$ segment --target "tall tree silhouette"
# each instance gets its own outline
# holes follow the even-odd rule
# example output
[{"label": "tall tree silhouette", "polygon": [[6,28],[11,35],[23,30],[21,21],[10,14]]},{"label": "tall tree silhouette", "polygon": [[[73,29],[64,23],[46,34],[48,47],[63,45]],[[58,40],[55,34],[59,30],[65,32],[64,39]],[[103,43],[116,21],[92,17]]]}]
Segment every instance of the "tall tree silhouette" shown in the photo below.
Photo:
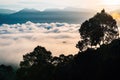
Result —
[{"label": "tall tree silhouette", "polygon": [[23,60],[25,60],[20,62],[20,66],[25,68],[32,67],[30,66],[35,65],[43,63],[49,63],[51,58],[52,58],[51,53],[51,52],[46,50],[44,47],[38,46],[34,49],[34,51],[29,54],[27,54],[23,55]]},{"label": "tall tree silhouette", "polygon": [[54,66],[53,66],[49,63],[51,63],[51,57],[52,59],[51,52],[46,50],[44,47],[38,46],[33,50],[35,51],[28,53],[30,54],[23,55],[23,61],[20,62],[20,69],[18,69],[17,74],[17,80],[35,80],[39,79],[44,80],[49,80],[47,79],[51,80],[52,74],[52,73]]},{"label": "tall tree silhouette", "polygon": [[85,47],[83,46],[89,46],[87,45],[91,46],[95,46],[103,44],[107,44],[111,42],[112,40],[117,39],[119,35],[118,28],[116,24],[115,18],[114,20],[113,17],[105,12],[104,8],[100,13],[98,13],[93,17],[86,21],[82,24],[79,30],[82,40],[83,41],[78,42],[77,46],[75,46],[81,50]]}]

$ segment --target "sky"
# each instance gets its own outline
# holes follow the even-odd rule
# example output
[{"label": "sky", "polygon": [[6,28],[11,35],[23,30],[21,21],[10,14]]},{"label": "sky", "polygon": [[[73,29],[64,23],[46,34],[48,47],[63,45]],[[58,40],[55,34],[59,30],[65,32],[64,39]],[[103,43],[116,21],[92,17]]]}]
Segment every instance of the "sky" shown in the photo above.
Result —
[{"label": "sky", "polygon": [[62,9],[66,7],[70,7],[81,8],[87,8],[97,10],[103,9],[104,8],[108,10],[118,9],[120,6],[120,0],[0,0],[0,8],[5,8],[15,10],[19,10],[25,8],[33,8],[41,10],[43,10],[47,8],[58,8]]}]

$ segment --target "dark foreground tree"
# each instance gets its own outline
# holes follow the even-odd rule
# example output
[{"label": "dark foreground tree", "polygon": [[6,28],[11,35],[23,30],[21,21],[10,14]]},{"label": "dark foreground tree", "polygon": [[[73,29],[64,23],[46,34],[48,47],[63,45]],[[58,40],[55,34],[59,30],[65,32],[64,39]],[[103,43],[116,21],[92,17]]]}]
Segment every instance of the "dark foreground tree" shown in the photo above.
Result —
[{"label": "dark foreground tree", "polygon": [[80,49],[81,50],[85,48],[83,47],[90,46],[95,46],[99,45],[99,46],[103,44],[107,44],[111,42],[113,40],[118,38],[119,36],[119,34],[118,27],[117,27],[115,19],[112,18],[112,16],[106,13],[105,10],[100,11],[102,12],[96,14],[95,16],[84,22],[81,26],[79,30],[82,40],[83,41],[79,41],[76,47]]},{"label": "dark foreground tree", "polygon": [[44,80],[48,80],[49,77],[49,80],[51,80],[52,75],[52,71],[54,67],[50,64],[52,56],[51,57],[51,52],[46,50],[44,47],[38,46],[34,49],[34,51],[28,54],[24,55],[23,56],[23,61],[20,62],[20,68],[17,72],[17,80],[35,80],[39,79]]},{"label": "dark foreground tree", "polygon": [[27,54],[23,55],[23,60],[25,60],[20,62],[20,67],[24,68],[28,68],[32,66],[33,65],[41,64],[45,63],[43,64],[50,63],[50,61],[52,57],[51,52],[46,50],[44,47],[38,46],[34,49],[34,51],[29,54]]},{"label": "dark foreground tree", "polygon": [[63,70],[65,66],[69,64],[73,59],[73,55],[70,55],[66,56],[62,54],[58,57],[54,57],[52,56],[50,51],[47,51],[44,47],[38,46],[34,49],[34,51],[33,52],[23,55],[23,61],[20,62],[20,67],[17,72],[17,80],[55,80],[55,79],[57,80],[57,76],[61,73],[58,71],[63,71],[61,72],[65,71]]},{"label": "dark foreground tree", "polygon": [[[119,75],[120,69],[120,39],[116,39],[118,40],[113,40],[110,44],[104,45],[103,45],[99,48],[95,50],[90,48],[89,48],[85,51],[84,52],[80,52],[74,56],[71,55],[67,56],[63,55],[63,54],[58,57],[52,57],[49,63],[48,61],[47,61],[42,58],[43,62],[42,62],[40,58],[40,64],[35,64],[28,67],[24,67],[22,66],[18,69],[17,74],[17,80],[113,80],[120,79]],[[42,50],[39,53],[44,51],[44,48],[42,47],[36,48],[35,51],[37,48],[37,51]],[[34,52],[34,51],[30,53],[30,54]],[[42,53],[45,54],[47,53]]]},{"label": "dark foreground tree", "polygon": [[11,66],[1,65],[0,66],[0,80],[15,80],[15,71]]}]

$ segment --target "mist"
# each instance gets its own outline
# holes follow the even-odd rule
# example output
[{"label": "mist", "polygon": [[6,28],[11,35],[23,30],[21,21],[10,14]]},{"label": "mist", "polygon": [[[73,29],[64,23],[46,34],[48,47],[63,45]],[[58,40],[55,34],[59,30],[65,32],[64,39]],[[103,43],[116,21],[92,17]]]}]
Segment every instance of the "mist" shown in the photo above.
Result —
[{"label": "mist", "polygon": [[35,47],[39,45],[44,47],[49,51],[51,51],[54,56],[58,56],[60,54],[66,54],[64,55],[72,54],[76,54],[78,51],[79,50],[75,47],[78,41],[79,39],[80,41],[80,35],[78,31],[78,30],[80,27],[80,25],[78,24],[59,23],[33,23],[29,21],[23,24],[14,24],[12,25],[4,24],[1,26],[0,27],[0,61],[1,64],[12,64],[19,65],[19,63],[22,59],[22,56],[27,53],[32,52]]}]

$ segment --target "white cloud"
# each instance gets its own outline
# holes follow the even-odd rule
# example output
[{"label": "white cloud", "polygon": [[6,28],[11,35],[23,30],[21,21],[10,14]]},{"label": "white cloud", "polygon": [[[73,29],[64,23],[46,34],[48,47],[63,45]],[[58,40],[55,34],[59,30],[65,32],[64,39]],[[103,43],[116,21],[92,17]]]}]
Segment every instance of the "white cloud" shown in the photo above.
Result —
[{"label": "white cloud", "polygon": [[80,26],[79,24],[74,24],[60,23],[49,23],[51,24],[45,23],[33,23],[29,21],[24,24],[14,24],[12,25],[4,24],[1,26],[0,27],[0,34],[6,34],[10,33],[8,34],[21,33],[55,33],[68,32],[73,33],[74,32],[78,32],[78,30]]},{"label": "white cloud", "polygon": [[8,63],[17,64],[17,66],[22,59],[22,55],[23,55],[32,51],[38,45],[45,47],[46,49],[51,51],[53,54],[53,55],[66,54],[64,55],[72,54],[76,54],[78,51],[79,50],[75,47],[77,43],[80,39],[80,36],[78,30],[80,28],[80,24],[76,24],[60,23],[33,23],[29,21],[23,24],[14,24],[12,25],[4,24],[0,26],[0,63]]},{"label": "white cloud", "polygon": [[67,55],[68,54],[76,54],[78,51],[79,50],[75,47],[78,41],[80,36],[79,35],[78,30],[80,26],[79,24],[75,24],[61,23],[37,23],[27,22],[23,24],[14,24],[12,25],[4,24],[1,26],[0,27],[0,63],[8,63],[19,64],[19,63],[22,59],[22,55],[23,55],[30,52],[38,45],[44,46],[47,50],[49,50],[55,55],[63,54],[63,53]]}]

